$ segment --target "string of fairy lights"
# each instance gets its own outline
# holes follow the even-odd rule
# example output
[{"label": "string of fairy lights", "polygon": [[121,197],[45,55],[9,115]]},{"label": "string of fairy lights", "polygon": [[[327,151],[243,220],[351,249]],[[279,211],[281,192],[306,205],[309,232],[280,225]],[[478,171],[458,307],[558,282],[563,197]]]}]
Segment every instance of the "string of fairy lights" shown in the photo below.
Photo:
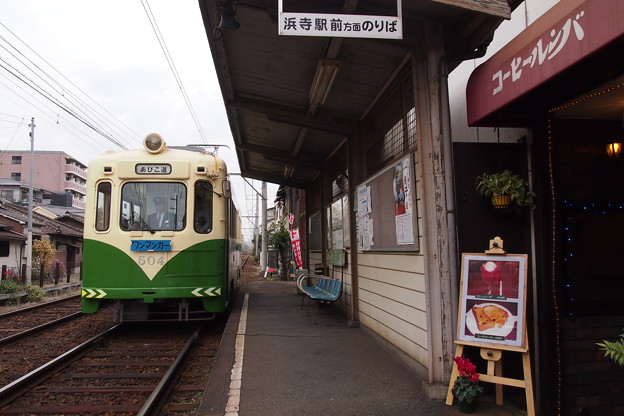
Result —
[{"label": "string of fairy lights", "polygon": [[[558,229],[557,202],[554,175],[553,152],[554,146],[552,120],[555,112],[570,108],[589,100],[614,91],[624,86],[624,81],[605,89],[588,94],[574,101],[553,108],[548,111],[547,128],[548,141],[547,145],[548,153],[547,157],[548,165],[549,186],[551,195],[551,213],[552,225],[551,230],[552,234],[551,255],[552,262],[551,267],[551,285],[555,318],[555,344],[556,366],[556,407],[557,415],[561,416],[562,408],[563,374],[562,366],[561,323],[562,315],[557,277],[557,269],[558,253],[557,238],[559,230],[563,231],[565,238],[573,238],[570,234],[572,217],[566,215],[561,223],[561,229]],[[624,205],[613,203],[608,203],[604,206],[596,203],[574,204],[568,201],[563,201],[564,207],[590,211],[596,215],[602,215],[612,210],[624,210]],[[564,254],[564,262],[573,257],[574,253],[570,251]]]}]

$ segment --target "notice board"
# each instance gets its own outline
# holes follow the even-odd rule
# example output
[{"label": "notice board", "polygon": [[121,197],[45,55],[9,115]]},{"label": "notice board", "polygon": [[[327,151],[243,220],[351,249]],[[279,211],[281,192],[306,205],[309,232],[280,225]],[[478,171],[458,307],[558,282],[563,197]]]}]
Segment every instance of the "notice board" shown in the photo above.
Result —
[{"label": "notice board", "polygon": [[358,186],[356,190],[354,209],[357,213],[357,223],[358,249],[362,251],[419,251],[418,238],[417,219],[413,165],[413,160],[411,156],[406,156],[382,170]]}]

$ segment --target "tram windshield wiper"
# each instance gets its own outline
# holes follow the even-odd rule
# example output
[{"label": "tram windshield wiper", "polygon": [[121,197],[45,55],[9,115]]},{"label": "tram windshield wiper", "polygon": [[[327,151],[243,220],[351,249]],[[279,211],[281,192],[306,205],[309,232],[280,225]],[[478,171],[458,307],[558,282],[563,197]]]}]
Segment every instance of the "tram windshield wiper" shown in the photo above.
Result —
[{"label": "tram windshield wiper", "polygon": [[133,211],[133,218],[138,219],[138,220],[142,226],[146,228],[151,234],[155,234],[155,232],[143,218],[142,216]]}]

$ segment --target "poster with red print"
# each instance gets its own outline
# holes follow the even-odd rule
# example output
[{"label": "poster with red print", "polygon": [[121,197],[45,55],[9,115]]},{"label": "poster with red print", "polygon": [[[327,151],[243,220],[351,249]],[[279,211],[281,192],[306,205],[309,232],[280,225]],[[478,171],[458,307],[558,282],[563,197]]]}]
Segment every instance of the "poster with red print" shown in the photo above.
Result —
[{"label": "poster with red print", "polygon": [[465,253],[462,256],[461,285],[458,324],[458,340],[481,344],[493,344],[514,347],[524,347],[525,303],[526,282],[527,272],[527,255],[513,255],[469,254]]}]

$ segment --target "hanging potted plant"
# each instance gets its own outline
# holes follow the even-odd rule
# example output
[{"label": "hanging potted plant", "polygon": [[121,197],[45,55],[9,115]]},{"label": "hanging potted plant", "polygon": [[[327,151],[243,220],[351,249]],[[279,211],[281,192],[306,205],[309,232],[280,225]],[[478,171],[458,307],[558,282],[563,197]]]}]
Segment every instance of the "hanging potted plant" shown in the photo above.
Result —
[{"label": "hanging potted plant", "polygon": [[476,189],[483,196],[491,199],[492,205],[496,208],[508,208],[510,205],[516,209],[523,206],[528,206],[533,207],[535,195],[533,192],[528,191],[528,182],[508,170],[502,172],[489,174],[485,173],[478,177]]},{"label": "hanging potted plant", "polygon": [[458,401],[460,413],[474,413],[476,409],[476,398],[485,391],[479,383],[479,375],[476,371],[476,366],[470,362],[468,358],[463,358],[458,356],[453,359],[458,367],[459,375],[455,381],[451,392]]}]

